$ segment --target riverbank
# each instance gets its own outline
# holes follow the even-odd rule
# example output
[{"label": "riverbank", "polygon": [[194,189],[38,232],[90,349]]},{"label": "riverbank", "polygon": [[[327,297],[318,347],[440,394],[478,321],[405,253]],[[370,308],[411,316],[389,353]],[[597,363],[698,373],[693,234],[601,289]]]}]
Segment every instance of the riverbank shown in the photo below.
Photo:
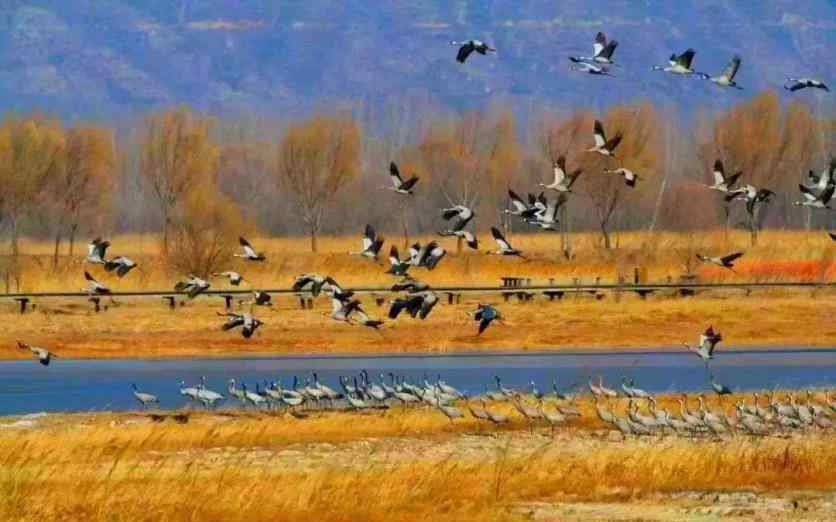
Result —
[{"label": "riverbank", "polygon": [[714,293],[688,298],[650,296],[645,300],[629,295],[616,302],[610,297],[598,300],[590,296],[567,297],[554,303],[540,298],[524,303],[491,298],[506,320],[493,324],[480,336],[476,324],[466,313],[474,309],[479,297],[467,297],[460,305],[439,304],[424,322],[404,315],[393,321],[386,319],[388,304],[377,306],[370,298],[363,301],[370,316],[386,320],[379,330],[337,322],[329,318],[330,302],[326,297],[317,298],[314,310],[301,310],[293,297],[276,297],[273,307],[258,307],[253,312],[265,323],[251,339],[243,339],[238,331],[221,332],[222,318],[216,314],[224,309],[220,298],[199,298],[171,311],[162,302],[142,300],[120,302],[97,314],[88,303],[42,300],[32,312],[19,316],[11,303],[0,310],[0,321],[7,325],[0,333],[0,359],[22,359],[31,355],[15,346],[18,339],[47,348],[61,356],[73,358],[146,358],[231,357],[254,355],[495,352],[500,351],[569,351],[635,349],[666,346],[671,350],[682,350],[682,342],[696,343],[699,333],[711,324],[725,336],[718,352],[727,347],[786,347],[803,348],[832,347],[836,341],[836,325],[830,311],[836,308],[836,295],[823,291],[794,293],[770,291],[751,295]]},{"label": "riverbank", "polygon": [[[275,521],[309,519],[324,521],[360,520],[507,521],[538,520],[692,520],[696,517],[732,517],[736,520],[826,520],[836,503],[834,433],[821,431],[755,439],[740,435],[693,439],[671,435],[624,439],[602,427],[587,400],[578,405],[584,416],[552,431],[539,422],[532,427],[506,403],[489,403],[487,407],[510,416],[511,422],[498,428],[467,415],[452,422],[434,408],[404,408],[356,413],[312,412],[302,419],[283,413],[245,411],[183,412],[170,416],[150,413],[47,415],[0,419],[0,516],[3,520],[176,521],[221,520]],[[660,407],[673,407],[672,399],[660,397]]]}]

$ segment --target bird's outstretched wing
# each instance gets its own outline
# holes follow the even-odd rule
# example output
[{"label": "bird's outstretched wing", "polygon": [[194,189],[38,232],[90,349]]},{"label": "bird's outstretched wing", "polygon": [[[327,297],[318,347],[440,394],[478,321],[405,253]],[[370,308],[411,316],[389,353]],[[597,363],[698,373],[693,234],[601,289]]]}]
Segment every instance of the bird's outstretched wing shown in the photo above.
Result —
[{"label": "bird's outstretched wing", "polygon": [[605,143],[605,148],[610,151],[614,151],[615,149],[620,143],[622,139],[622,135],[619,133],[611,139]]},{"label": "bird's outstretched wing", "polygon": [[685,68],[690,69],[693,60],[696,53],[695,49],[689,48],[676,58],[676,62]]},{"label": "bird's outstretched wing", "polygon": [[741,59],[739,55],[734,55],[724,70],[722,74],[729,80],[733,80],[738,71],[741,63]]},{"label": "bird's outstretched wing", "polygon": [[393,184],[396,188],[401,186],[403,182],[398,167],[395,162],[390,162],[390,177]]},{"label": "bird's outstretched wing", "polygon": [[723,257],[721,259],[724,264],[726,264],[730,263],[743,256],[743,252],[736,252]]},{"label": "bird's outstretched wing", "polygon": [[511,250],[511,247],[499,229],[495,227],[491,227],[491,232],[493,237],[499,246],[503,250]]},{"label": "bird's outstretched wing", "polygon": [[605,33],[599,31],[596,36],[595,40],[593,44],[593,57],[600,56],[607,44],[607,39]]},{"label": "bird's outstretched wing", "polygon": [[456,59],[460,63],[465,63],[470,54],[475,50],[475,46],[469,42],[460,47],[458,51]]},{"label": "bird's outstretched wing", "polygon": [[595,146],[599,148],[602,147],[606,144],[606,135],[602,124],[599,120],[595,120],[594,125],[594,136]]},{"label": "bird's outstretched wing", "polygon": [[408,191],[412,189],[419,179],[417,176],[414,176],[402,183],[401,188],[403,190]]}]

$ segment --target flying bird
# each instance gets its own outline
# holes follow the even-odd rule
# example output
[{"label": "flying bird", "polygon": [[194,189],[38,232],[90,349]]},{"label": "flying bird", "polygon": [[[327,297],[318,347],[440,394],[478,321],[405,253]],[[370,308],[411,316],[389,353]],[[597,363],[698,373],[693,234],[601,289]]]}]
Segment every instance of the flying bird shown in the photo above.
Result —
[{"label": "flying bird", "polygon": [[721,74],[717,76],[713,76],[708,78],[710,81],[719,86],[735,88],[741,90],[743,89],[738,85],[734,79],[737,73],[741,63],[741,59],[739,55],[734,55],[731,60]]},{"label": "flying bird", "polygon": [[374,259],[377,259],[380,251],[384,242],[384,238],[377,235],[374,229],[371,225],[367,224],[364,231],[364,235],[362,241],[362,250],[353,254]]},{"label": "flying bird", "polygon": [[741,252],[737,252],[721,257],[710,257],[699,254],[695,254],[698,260],[709,263],[734,271],[734,262],[744,254]]},{"label": "flying bird", "polygon": [[212,274],[214,276],[212,277],[227,278],[230,284],[234,286],[239,286],[244,279],[240,273],[233,271],[226,271]]},{"label": "flying bird", "polygon": [[85,271],[84,276],[88,283],[88,287],[81,290],[91,295],[104,295],[111,294],[111,290],[107,287],[96,280],[89,272]]},{"label": "flying bird", "polygon": [[622,134],[619,133],[608,141],[602,124],[599,120],[595,120],[594,125],[594,146],[588,149],[587,152],[593,152],[610,157],[615,157],[614,151],[622,140]]},{"label": "flying bird", "polygon": [[498,246],[498,250],[488,253],[492,254],[510,256],[517,256],[525,259],[521,251],[514,248],[511,245],[497,227],[491,227],[491,233]]},{"label": "flying bird", "polygon": [[362,308],[359,300],[355,299],[348,302],[345,306],[346,321],[350,323],[353,321],[357,323],[370,328],[377,329],[383,324],[383,320],[372,320]]},{"label": "flying bird", "polygon": [[413,266],[409,259],[401,261],[398,250],[396,246],[392,244],[388,258],[390,266],[386,273],[401,276],[406,275],[410,267]]},{"label": "flying bird", "polygon": [[410,292],[407,296],[397,298],[390,303],[390,307],[388,315],[389,319],[396,319],[403,310],[406,310],[412,318],[426,319],[438,301],[438,296],[430,290],[415,292]]},{"label": "flying bird", "polygon": [[313,297],[317,297],[323,291],[329,295],[352,296],[353,292],[343,290],[341,286],[330,276],[323,277],[314,273],[306,273],[296,277],[292,286],[293,292],[299,292],[304,290],[309,287]]},{"label": "flying bird", "polygon": [[397,165],[393,161],[390,164],[390,178],[392,183],[392,187],[384,187],[399,194],[406,195],[411,195],[415,184],[416,184],[419,178],[414,176],[404,181],[401,176]]},{"label": "flying bird", "polygon": [[48,366],[50,363],[52,358],[58,358],[58,355],[49,351],[49,350],[43,348],[32,346],[26,343],[21,341],[17,341],[18,347],[24,350],[29,350],[38,360],[41,365]]},{"label": "flying bird", "polygon": [[272,299],[270,294],[266,292],[259,290],[253,290],[253,298],[251,303],[257,306],[272,306]]},{"label": "flying bird", "polygon": [[692,67],[692,63],[696,52],[694,49],[690,48],[679,55],[673,54],[669,59],[668,66],[653,66],[652,70],[657,71],[661,71],[679,75],[694,75],[701,78],[710,79],[710,76],[704,73],[695,71]]},{"label": "flying bird", "polygon": [[615,174],[619,175],[623,177],[626,185],[634,189],[637,181],[641,178],[632,171],[628,169],[622,167],[613,170],[605,169],[604,172],[608,174]]},{"label": "flying bird", "polygon": [[110,242],[103,240],[99,237],[92,240],[88,245],[88,253],[85,259],[88,263],[97,264],[105,264],[105,257],[107,248],[110,246]]},{"label": "flying bird", "polygon": [[244,338],[250,338],[261,325],[263,325],[263,322],[248,313],[218,313],[219,316],[223,317],[227,317],[227,319],[221,328],[224,332],[238,327],[242,328],[241,333]]},{"label": "flying bird", "polygon": [[705,185],[710,189],[726,193],[728,193],[732,190],[734,185],[743,172],[739,171],[732,175],[726,176],[723,162],[719,159],[717,159],[714,164],[713,171],[714,181],[714,185]]},{"label": "flying bird", "polygon": [[243,249],[243,253],[238,253],[234,254],[235,257],[239,257],[244,259],[247,261],[255,261],[259,262],[267,260],[264,254],[260,252],[256,252],[250,243],[243,237],[239,237],[239,244]]},{"label": "flying bird", "polygon": [[615,76],[610,73],[608,68],[604,66],[594,64],[585,62],[574,62],[570,67],[570,69],[575,71],[589,74],[599,76]]},{"label": "flying bird", "polygon": [[815,194],[815,192],[804,185],[800,184],[799,189],[801,192],[804,200],[792,203],[797,206],[805,206],[818,209],[833,210],[829,205],[830,202],[833,196],[836,185],[830,185],[819,194]]},{"label": "flying bird", "polygon": [[177,282],[174,287],[175,292],[186,292],[189,298],[192,299],[210,288],[210,284],[206,281],[194,275],[188,275],[185,280]]},{"label": "flying bird", "polygon": [[104,268],[107,272],[111,272],[115,270],[118,277],[121,278],[128,274],[131,270],[138,265],[132,260],[124,256],[119,256],[104,262]]},{"label": "flying bird", "polygon": [[[582,174],[583,169],[577,169],[570,175],[566,175],[566,159],[564,156],[560,156],[553,164],[553,170],[554,178],[551,184],[540,183],[539,186],[559,192],[570,192],[573,185],[577,179]],[[509,191],[509,195],[513,194],[512,197],[517,195]]]},{"label": "flying bird", "polygon": [[808,78],[790,78],[785,81],[784,88],[787,90],[793,92],[807,88],[811,88],[820,89],[829,92],[828,86],[820,80]]},{"label": "flying bird", "polygon": [[458,62],[463,64],[474,51],[481,55],[485,55],[490,52],[496,52],[496,50],[485,43],[479,40],[470,39],[465,41],[451,41],[450,44],[454,46],[460,46],[456,58]]},{"label": "flying bird", "polygon": [[410,261],[413,266],[420,267],[424,267],[432,271],[444,257],[447,253],[445,249],[439,246],[436,241],[431,241],[422,247],[419,242],[414,244],[410,247]]},{"label": "flying bird", "polygon": [[811,169],[808,173],[808,179],[811,184],[805,185],[808,189],[820,192],[822,192],[827,189],[830,185],[836,184],[836,158],[831,158],[829,166],[822,171],[818,176]]},{"label": "flying bird", "polygon": [[699,343],[697,346],[693,347],[683,342],[683,344],[688,350],[693,352],[702,359],[707,365],[709,360],[713,359],[713,353],[717,345],[723,338],[720,332],[715,332],[712,326],[710,326],[699,336]]},{"label": "flying bird", "polygon": [[477,308],[473,313],[473,319],[479,323],[477,335],[481,335],[494,320],[500,321],[503,319],[497,309],[488,304],[478,304]]},{"label": "flying bird", "polygon": [[452,232],[461,230],[472,220],[475,215],[471,208],[464,205],[455,205],[454,207],[448,208],[442,210],[442,218],[447,221],[452,221],[448,231],[444,235],[452,235]]},{"label": "flying bird", "polygon": [[593,43],[593,53],[591,57],[576,56],[570,57],[570,61],[577,63],[590,62],[598,64],[613,65],[616,63],[611,59],[614,52],[618,45],[618,40],[613,40],[607,41],[606,35],[602,32],[598,32]]},{"label": "flying bird", "polygon": [[554,231],[558,230],[559,221],[558,220],[558,210],[568,199],[566,195],[562,193],[555,200],[551,200],[546,203],[545,210],[541,213],[537,213],[530,222],[544,230],[549,230]]},{"label": "flying bird", "polygon": [[404,291],[412,293],[423,291],[429,289],[429,285],[410,276],[406,275],[398,282],[391,287],[391,291],[398,292]]}]

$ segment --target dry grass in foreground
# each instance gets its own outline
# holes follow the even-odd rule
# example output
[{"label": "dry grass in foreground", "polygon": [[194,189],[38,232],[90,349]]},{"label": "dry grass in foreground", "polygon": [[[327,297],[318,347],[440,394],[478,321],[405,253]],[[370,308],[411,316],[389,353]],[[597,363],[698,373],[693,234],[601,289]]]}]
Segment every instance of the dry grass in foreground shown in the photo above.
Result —
[{"label": "dry grass in foreground", "polygon": [[607,502],[629,507],[633,519],[645,519],[643,508],[663,496],[671,504],[679,493],[699,491],[723,492],[749,490],[780,495],[789,490],[811,490],[814,497],[836,488],[834,434],[810,434],[789,439],[733,437],[722,442],[668,438],[615,442],[595,436],[586,422],[559,430],[554,434],[540,430],[530,433],[518,423],[496,434],[477,426],[472,418],[452,427],[437,411],[395,409],[384,413],[324,415],[303,420],[259,414],[232,415],[193,414],[189,424],[151,423],[140,414],[60,416],[43,427],[21,431],[0,431],[0,516],[3,520],[168,521],[245,520],[252,522],[290,520],[344,521],[439,520],[528,520],[524,506],[539,502],[556,508],[553,520],[592,520],[589,516],[572,516],[573,510],[561,512],[559,506]]},{"label": "dry grass in foreground", "polygon": [[[265,323],[252,339],[244,339],[236,332],[221,332],[222,319],[215,314],[224,308],[220,297],[200,298],[173,312],[161,300],[127,301],[96,315],[88,303],[41,301],[36,311],[20,316],[11,302],[0,309],[0,319],[9,325],[0,332],[0,359],[24,358],[30,355],[16,347],[16,338],[42,345],[63,356],[97,358],[227,356],[254,354],[420,352],[547,350],[568,350],[669,347],[682,351],[681,341],[695,342],[698,333],[711,323],[723,333],[725,339],[721,350],[731,347],[829,347],[836,341],[836,326],[829,311],[836,308],[836,293],[820,291],[811,299],[811,293],[760,292],[747,296],[740,294],[706,294],[692,298],[650,297],[645,302],[634,295],[624,296],[618,304],[611,296],[599,301],[587,296],[567,297],[562,301],[549,302],[540,297],[528,303],[504,302],[497,296],[491,297],[505,317],[506,323],[492,325],[482,336],[476,336],[476,324],[466,315],[483,296],[471,296],[460,305],[439,304],[424,322],[404,315],[395,321],[389,321],[378,331],[329,319],[330,303],[323,297],[317,300],[315,310],[301,310],[293,297],[276,297],[274,307],[254,310]],[[366,297],[366,308],[372,317],[386,317],[387,306],[378,307]]]}]

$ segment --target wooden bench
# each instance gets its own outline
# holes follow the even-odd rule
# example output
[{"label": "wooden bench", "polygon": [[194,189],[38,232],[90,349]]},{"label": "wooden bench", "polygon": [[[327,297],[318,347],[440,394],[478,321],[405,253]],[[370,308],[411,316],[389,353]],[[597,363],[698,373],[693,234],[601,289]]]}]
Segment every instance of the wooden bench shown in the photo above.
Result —
[{"label": "wooden bench", "polygon": [[461,304],[461,293],[451,291],[442,292],[447,296],[447,301],[448,305],[457,304]]}]

